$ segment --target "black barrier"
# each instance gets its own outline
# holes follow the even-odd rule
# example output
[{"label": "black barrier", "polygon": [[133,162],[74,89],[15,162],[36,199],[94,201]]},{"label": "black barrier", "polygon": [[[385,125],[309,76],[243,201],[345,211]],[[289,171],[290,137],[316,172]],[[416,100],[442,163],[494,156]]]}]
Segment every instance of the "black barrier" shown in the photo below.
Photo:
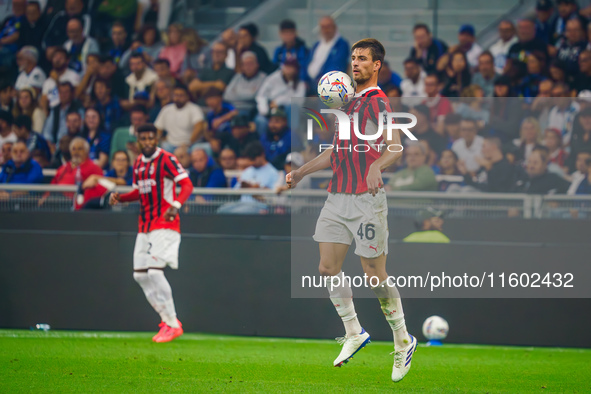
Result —
[{"label": "black barrier", "polygon": [[[135,214],[96,213],[0,214],[0,327],[27,328],[42,321],[58,329],[106,330],[156,330],[159,319],[147,303],[141,290],[132,277],[132,254],[135,237]],[[290,294],[290,256],[289,225],[287,217],[244,217],[194,216],[184,218],[179,271],[166,271],[174,292],[178,315],[188,332],[207,332],[242,335],[330,338],[343,334],[342,325],[329,299],[291,299]],[[405,299],[404,304],[409,331],[419,336],[423,320],[434,313],[443,316],[450,322],[449,342],[464,343],[590,347],[589,331],[591,299]],[[449,221],[445,225],[452,240],[462,233],[489,241],[504,240],[508,237],[530,234],[556,242],[572,242],[588,224],[574,221],[562,221],[554,227],[553,222],[529,220],[496,221]],[[374,299],[358,299],[356,304],[360,320],[375,339],[390,340],[391,332],[380,312],[379,304]],[[391,218],[393,238],[401,236],[403,225],[412,231],[412,221]],[[429,258],[430,245],[422,245],[421,258]]]}]

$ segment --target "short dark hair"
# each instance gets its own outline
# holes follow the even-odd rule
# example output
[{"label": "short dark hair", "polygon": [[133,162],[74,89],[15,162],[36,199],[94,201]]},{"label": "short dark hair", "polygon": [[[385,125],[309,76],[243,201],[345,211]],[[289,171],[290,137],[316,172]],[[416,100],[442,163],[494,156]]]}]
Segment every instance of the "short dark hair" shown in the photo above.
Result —
[{"label": "short dark hair", "polygon": [[430,77],[436,78],[437,82],[441,82],[441,80],[439,74],[435,73],[431,73],[427,74],[425,78]]},{"label": "short dark hair", "polygon": [[427,24],[423,23],[418,23],[414,25],[413,29],[413,33],[417,30],[422,29],[426,31],[429,35],[431,33],[430,29]]},{"label": "short dark hair", "polygon": [[136,132],[139,136],[140,133],[146,132],[150,132],[157,133],[157,129],[153,124],[149,123],[141,125],[137,128]]},{"label": "short dark hair", "polygon": [[32,127],[32,122],[31,118],[27,115],[18,115],[12,124],[19,128],[23,127],[27,129],[25,130],[31,131]]},{"label": "short dark hair", "polygon": [[145,59],[143,53],[137,51],[133,51],[130,56],[130,58],[141,58],[144,63],[145,63]]},{"label": "short dark hair", "polygon": [[145,116],[148,112],[145,106],[141,104],[137,104],[133,106],[132,106],[129,112],[130,112],[130,114],[134,112],[142,112]]},{"label": "short dark hair", "polygon": [[380,70],[383,64],[385,55],[385,49],[383,45],[376,39],[372,38],[366,38],[356,42],[351,49],[352,53],[356,49],[369,49],[370,53],[372,57],[372,61],[380,61]]},{"label": "short dark hair", "polygon": [[416,65],[420,65],[420,64],[417,59],[410,57],[408,58],[406,58],[403,62],[404,66],[405,65],[409,63],[412,63]]},{"label": "short dark hair", "polygon": [[110,62],[111,63],[115,63],[114,59],[112,56],[108,55],[100,55],[99,59],[99,63],[103,64],[106,63]]},{"label": "short dark hair", "polygon": [[52,60],[53,59],[53,55],[54,56],[58,53],[62,53],[67,58],[69,58],[69,54],[66,49],[60,46],[60,47],[55,48],[54,52],[52,56]]},{"label": "short dark hair", "polygon": [[478,128],[478,123],[476,119],[472,117],[463,117],[461,120],[461,122],[469,122],[475,125],[477,130]]},{"label": "short dark hair", "polygon": [[253,38],[254,40],[258,35],[259,31],[257,25],[253,23],[248,23],[240,26],[239,29],[242,29],[247,31]]},{"label": "short dark hair", "polygon": [[265,151],[263,146],[260,141],[255,141],[250,143],[245,147],[243,152],[243,156],[252,160],[253,160],[258,157],[265,154]]},{"label": "short dark hair", "polygon": [[461,122],[462,118],[463,117],[459,114],[455,113],[449,113],[449,114],[445,116],[444,125],[449,125],[458,124]]},{"label": "short dark hair", "polygon": [[125,27],[124,24],[120,21],[116,21],[112,24],[111,29],[111,31],[113,27],[120,27],[124,29],[125,31]]},{"label": "short dark hair", "polygon": [[62,81],[58,83],[58,88],[61,87],[67,87],[71,90],[72,90],[73,92],[74,88],[73,84],[69,81]]},{"label": "short dark hair", "polygon": [[81,118],[82,120],[82,117],[80,113],[74,108],[70,108],[66,114],[66,117],[70,115],[75,115]]},{"label": "short dark hair", "polygon": [[114,152],[112,158],[113,156],[113,160],[117,154],[121,153],[125,155],[128,162],[128,163],[130,162],[130,158],[128,152],[125,150],[118,150]]},{"label": "short dark hair", "polygon": [[157,58],[153,63],[154,67],[155,66],[159,64],[163,64],[170,68],[170,64],[169,60],[161,58]]},{"label": "short dark hair", "polygon": [[14,89],[13,85],[10,81],[3,79],[5,80],[0,80],[0,91],[4,91],[10,89],[10,90]]},{"label": "short dark hair", "polygon": [[26,6],[33,5],[37,6],[40,11],[41,11],[41,6],[39,2],[37,1],[28,1]]},{"label": "short dark hair", "polygon": [[483,56],[489,56],[494,63],[494,57],[492,53],[491,54],[490,50],[485,50],[487,51],[483,51],[479,56],[479,58]]},{"label": "short dark hair", "polygon": [[103,83],[108,91],[112,90],[112,86],[111,81],[103,78],[98,78],[94,81],[93,85],[93,89],[97,83]]},{"label": "short dark hair", "polygon": [[184,91],[190,98],[190,93],[188,87],[185,85],[181,83],[177,83],[173,88],[173,90],[175,90],[179,89]]},{"label": "short dark hair", "polygon": [[296,30],[296,25],[294,21],[289,19],[282,20],[279,26],[280,31],[287,30]]}]

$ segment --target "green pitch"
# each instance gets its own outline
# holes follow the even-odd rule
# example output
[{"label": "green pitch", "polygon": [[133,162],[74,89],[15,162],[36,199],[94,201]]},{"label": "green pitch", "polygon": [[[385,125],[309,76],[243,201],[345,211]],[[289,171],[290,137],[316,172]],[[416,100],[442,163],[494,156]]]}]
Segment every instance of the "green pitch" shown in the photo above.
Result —
[{"label": "green pitch", "polygon": [[402,391],[520,392],[529,391],[562,392],[591,392],[591,349],[526,348],[461,345],[446,345],[441,348],[419,347],[414,357],[411,370],[402,382],[395,384],[389,380],[392,366],[391,343],[372,343],[364,349],[347,365],[341,368],[332,368],[332,362],[340,350],[335,341],[237,337],[187,334],[171,343],[157,344],[151,342],[152,333],[35,332],[31,331],[1,330],[0,335],[0,392],[201,392],[205,391],[266,392],[381,392],[395,388]]}]

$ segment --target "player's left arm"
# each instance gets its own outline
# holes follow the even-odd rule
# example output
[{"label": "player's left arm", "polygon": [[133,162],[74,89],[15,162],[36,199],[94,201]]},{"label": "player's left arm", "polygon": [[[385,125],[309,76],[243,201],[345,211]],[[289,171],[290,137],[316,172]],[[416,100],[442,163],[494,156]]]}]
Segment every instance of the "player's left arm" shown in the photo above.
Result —
[{"label": "player's left arm", "polygon": [[[388,140],[387,130],[384,130],[383,135],[384,145],[385,143],[384,152],[380,157],[370,165],[368,172],[367,179],[368,192],[375,196],[378,192],[380,188],[384,186],[381,172],[399,160],[402,156],[402,151],[398,152],[398,148],[402,145],[399,130],[392,130],[392,138]],[[393,145],[396,145],[396,149],[392,149],[392,151],[386,148]]]},{"label": "player's left arm", "polygon": [[180,209],[193,192],[193,185],[188,176],[186,171],[174,156],[168,156],[163,164],[167,177],[172,178],[177,186],[181,186],[181,190],[174,201],[164,214],[165,220],[172,221],[178,214]]}]

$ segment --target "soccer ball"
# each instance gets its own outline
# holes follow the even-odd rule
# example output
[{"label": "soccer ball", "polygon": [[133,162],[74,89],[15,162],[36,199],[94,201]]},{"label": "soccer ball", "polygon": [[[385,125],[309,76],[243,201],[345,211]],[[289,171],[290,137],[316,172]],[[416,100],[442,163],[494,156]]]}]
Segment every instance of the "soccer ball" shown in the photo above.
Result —
[{"label": "soccer ball", "polygon": [[423,334],[427,340],[436,340],[440,341],[446,338],[448,334],[449,328],[448,322],[446,320],[439,316],[434,315],[426,319],[422,327]]},{"label": "soccer ball", "polygon": [[319,81],[317,91],[322,102],[330,108],[339,108],[349,103],[353,98],[355,94],[355,86],[351,78],[346,73],[339,71],[331,71],[322,76]]}]

